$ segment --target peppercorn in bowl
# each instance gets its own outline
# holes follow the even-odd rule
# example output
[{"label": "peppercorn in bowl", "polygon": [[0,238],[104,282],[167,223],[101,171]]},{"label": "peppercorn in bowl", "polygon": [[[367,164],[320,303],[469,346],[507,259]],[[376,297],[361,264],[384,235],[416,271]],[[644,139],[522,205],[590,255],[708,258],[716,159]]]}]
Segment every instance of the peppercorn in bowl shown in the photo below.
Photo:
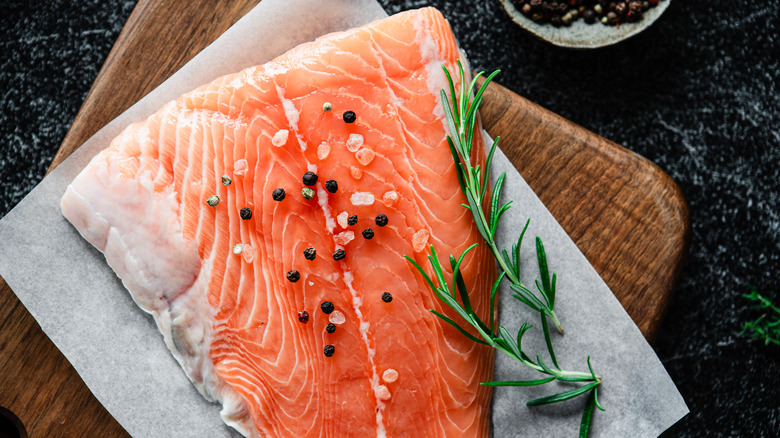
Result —
[{"label": "peppercorn in bowl", "polygon": [[671,0],[500,0],[503,6],[514,22],[537,37],[557,46],[578,49],[598,48],[610,45],[634,36],[648,27],[659,18],[669,5]]}]

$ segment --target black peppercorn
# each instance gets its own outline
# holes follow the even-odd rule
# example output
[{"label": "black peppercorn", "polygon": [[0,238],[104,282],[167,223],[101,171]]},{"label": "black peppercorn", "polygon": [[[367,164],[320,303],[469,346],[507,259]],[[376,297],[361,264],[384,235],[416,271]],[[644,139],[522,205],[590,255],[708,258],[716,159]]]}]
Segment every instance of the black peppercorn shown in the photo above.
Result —
[{"label": "black peppercorn", "polygon": [[326,327],[326,332],[329,333],[334,333],[336,329],[336,328],[335,324],[331,323],[328,323]]},{"label": "black peppercorn", "polygon": [[285,190],[281,188],[278,188],[273,191],[272,196],[274,201],[282,201],[285,197]]},{"label": "black peppercorn", "polygon": [[362,231],[362,234],[365,239],[372,239],[374,236],[374,232],[371,228],[367,228]]},{"label": "black peppercorn", "polygon": [[306,324],[309,320],[309,316],[308,312],[304,311],[300,311],[302,312],[298,312],[298,318],[299,322]]},{"label": "black peppercorn", "polygon": [[333,180],[330,180],[326,181],[325,186],[326,190],[331,193],[336,193],[338,189],[338,185],[337,181]]},{"label": "black peppercorn", "polygon": [[308,186],[312,186],[316,184],[318,180],[318,175],[313,172],[309,172],[304,173],[302,180],[304,185]]},{"label": "black peppercorn", "polygon": [[383,227],[387,225],[388,223],[388,217],[384,214],[380,214],[375,218],[375,222],[378,226]]},{"label": "black peppercorn", "polygon": [[582,13],[583,17],[583,18],[586,23],[591,24],[595,23],[596,19],[596,15],[594,11],[591,9],[587,9]]},{"label": "black peppercorn", "polygon": [[337,261],[344,259],[346,255],[346,252],[342,249],[337,249],[333,254],[333,259]]},{"label": "black peppercorn", "polygon": [[325,301],[321,303],[320,307],[323,313],[328,314],[332,313],[335,309],[335,308],[332,302],[328,301]]},{"label": "black peppercorn", "polygon": [[246,220],[248,220],[252,218],[252,212],[250,208],[246,207],[245,207],[240,210],[240,215],[241,219]]},{"label": "black peppercorn", "polygon": [[348,217],[347,223],[351,226],[356,224],[358,220],[358,219],[357,215],[352,215]]},{"label": "black peppercorn", "polygon": [[386,303],[390,303],[393,299],[392,294],[386,291],[384,292],[383,292],[381,297],[382,301]]},{"label": "black peppercorn", "polygon": [[334,346],[329,344],[330,345],[325,345],[324,349],[323,350],[325,356],[327,357],[331,357],[333,356],[335,352],[335,348]]},{"label": "black peppercorn", "polygon": [[300,280],[300,273],[296,270],[291,270],[287,272],[286,276],[289,281],[293,283],[294,283]]},{"label": "black peppercorn", "polygon": [[303,253],[305,258],[308,260],[314,260],[316,257],[316,249],[312,247],[307,247],[309,248],[304,249]]},{"label": "black peppercorn", "polygon": [[351,111],[345,111],[343,114],[343,121],[346,123],[354,123],[356,120],[356,116],[355,112]]}]

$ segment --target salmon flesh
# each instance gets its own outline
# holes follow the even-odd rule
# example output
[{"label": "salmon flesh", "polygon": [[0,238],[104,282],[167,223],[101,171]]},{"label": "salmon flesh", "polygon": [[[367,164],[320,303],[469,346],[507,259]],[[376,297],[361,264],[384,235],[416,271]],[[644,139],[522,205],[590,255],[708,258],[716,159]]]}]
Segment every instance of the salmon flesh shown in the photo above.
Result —
[{"label": "salmon flesh", "polygon": [[[172,101],[146,120],[131,124],[76,177],[61,200],[62,213],[95,248],[100,250],[141,309],[152,314],[173,356],[205,398],[222,403],[222,420],[248,437],[488,437],[490,389],[478,383],[492,379],[493,350],[472,342],[430,312],[429,308],[459,318],[439,301],[404,255],[426,267],[429,244],[441,255],[458,254],[480,238],[461,191],[446,137],[448,131],[439,90],[448,88],[442,65],[455,72],[461,55],[449,25],[437,9],[428,8],[401,13],[346,32],[330,34],[296,48],[265,64],[220,78]],[[480,245],[467,256],[463,273],[474,308],[485,320],[496,267],[486,245]],[[483,161],[484,145],[477,135],[474,160]]]}]

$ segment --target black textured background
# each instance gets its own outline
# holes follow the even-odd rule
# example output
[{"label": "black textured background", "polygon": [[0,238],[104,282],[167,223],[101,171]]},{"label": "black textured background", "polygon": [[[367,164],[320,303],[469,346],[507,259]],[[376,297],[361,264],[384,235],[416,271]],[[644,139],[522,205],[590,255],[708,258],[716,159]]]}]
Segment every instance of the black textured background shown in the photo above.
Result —
[{"label": "black textured background", "polygon": [[[753,284],[767,295],[779,290],[774,280],[780,273],[780,69],[779,7],[776,1],[735,2],[731,0],[674,0],[663,16],[648,31],[613,47],[579,53],[557,48],[530,37],[510,21],[497,0],[379,0],[389,13],[433,4],[449,18],[475,69],[503,69],[497,81],[531,100],[654,161],[679,183],[691,207],[692,239],[688,262],[655,348],[691,409],[691,413],[663,436],[780,437],[780,349],[737,336],[743,322],[758,315],[741,296]],[[135,2],[126,0],[32,1],[2,1],[0,18],[0,216],[4,215],[41,179]]]}]

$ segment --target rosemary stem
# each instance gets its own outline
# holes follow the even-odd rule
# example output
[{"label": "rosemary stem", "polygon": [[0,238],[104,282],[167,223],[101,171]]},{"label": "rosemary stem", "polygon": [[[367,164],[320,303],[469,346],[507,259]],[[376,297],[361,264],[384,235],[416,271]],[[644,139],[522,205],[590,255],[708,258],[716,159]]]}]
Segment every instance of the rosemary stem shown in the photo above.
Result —
[{"label": "rosemary stem", "polygon": [[[491,346],[505,355],[522,363],[528,367],[540,372],[547,374],[550,374],[549,372],[539,365],[522,357],[517,355],[512,351],[507,349],[495,342],[494,337],[487,334],[476,324],[472,324],[477,330],[484,340]],[[593,381],[593,375],[590,373],[572,371],[558,370],[559,371],[552,370],[554,374],[551,374],[557,378],[572,379],[581,379],[584,381]],[[602,379],[600,376],[596,375],[596,381],[601,383]]]},{"label": "rosemary stem", "polygon": [[[515,274],[513,270],[508,267],[495,242],[493,236],[485,236],[485,239],[499,265],[512,284],[523,286],[523,284]],[[549,313],[553,323],[560,334],[563,335],[565,331],[557,316],[554,311],[550,308]],[[481,208],[478,212],[472,212],[476,219],[480,221],[486,230],[490,229],[486,218]],[[469,176],[469,186],[472,196],[481,204],[483,200],[479,197],[479,193],[475,193],[473,182]],[[467,163],[467,168],[470,168],[470,164]],[[468,175],[472,174],[469,170]]]},{"label": "rosemary stem", "polygon": [[560,322],[555,313],[551,308],[550,311],[549,315],[551,318],[556,328],[562,336],[564,333],[564,329]]}]

